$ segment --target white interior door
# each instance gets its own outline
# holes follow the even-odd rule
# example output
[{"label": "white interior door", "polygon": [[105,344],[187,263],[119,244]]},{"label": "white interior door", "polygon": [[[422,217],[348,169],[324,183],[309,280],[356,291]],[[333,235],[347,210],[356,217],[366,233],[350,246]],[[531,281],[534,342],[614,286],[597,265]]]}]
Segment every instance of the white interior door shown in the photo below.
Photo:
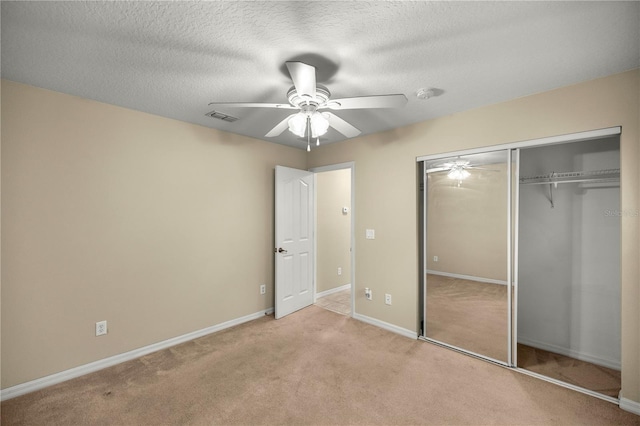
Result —
[{"label": "white interior door", "polygon": [[313,235],[315,214],[314,205],[314,173],[280,166],[276,166],[275,175],[275,313],[276,319],[313,304],[313,278],[314,274]]}]

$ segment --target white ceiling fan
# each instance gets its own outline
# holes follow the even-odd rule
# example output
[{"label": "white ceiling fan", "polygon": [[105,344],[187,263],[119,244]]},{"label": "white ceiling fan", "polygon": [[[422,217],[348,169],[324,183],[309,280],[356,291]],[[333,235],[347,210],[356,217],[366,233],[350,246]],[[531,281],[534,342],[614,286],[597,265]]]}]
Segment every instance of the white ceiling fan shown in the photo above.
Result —
[{"label": "white ceiling fan", "polygon": [[266,103],[214,102],[208,104],[217,108],[232,107],[291,109],[296,109],[300,111],[286,117],[264,136],[269,137],[276,137],[288,128],[293,133],[298,136],[307,138],[307,150],[310,150],[310,139],[315,138],[318,145],[320,136],[326,133],[330,126],[345,136],[351,138],[358,135],[362,132],[355,127],[331,112],[319,112],[323,109],[337,110],[354,109],[387,108],[402,108],[408,101],[404,94],[377,95],[337,99],[330,99],[330,93],[327,88],[316,83],[316,67],[300,62],[285,62],[294,85],[287,93],[289,104]]}]

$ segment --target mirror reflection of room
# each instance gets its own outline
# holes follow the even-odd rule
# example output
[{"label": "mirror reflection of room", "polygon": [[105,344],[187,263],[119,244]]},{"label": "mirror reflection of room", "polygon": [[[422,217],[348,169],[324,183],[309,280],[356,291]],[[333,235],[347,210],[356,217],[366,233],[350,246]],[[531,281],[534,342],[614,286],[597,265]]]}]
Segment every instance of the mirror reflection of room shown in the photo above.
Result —
[{"label": "mirror reflection of room", "polygon": [[508,189],[507,150],[488,153],[468,155],[427,161],[425,165],[427,176],[426,320],[425,334],[427,338],[505,363],[508,361],[508,295],[507,280],[508,266],[507,239]]}]

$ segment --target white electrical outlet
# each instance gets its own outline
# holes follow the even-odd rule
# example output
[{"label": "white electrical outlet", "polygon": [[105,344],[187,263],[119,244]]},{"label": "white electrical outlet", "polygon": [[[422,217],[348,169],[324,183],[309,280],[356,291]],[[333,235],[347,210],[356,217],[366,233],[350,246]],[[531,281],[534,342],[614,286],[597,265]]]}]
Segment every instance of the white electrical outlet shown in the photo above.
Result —
[{"label": "white electrical outlet", "polygon": [[438,262],[439,260],[438,256],[433,256],[433,260],[434,262]]},{"label": "white electrical outlet", "polygon": [[337,275],[340,276],[342,275],[342,269],[343,268],[339,267],[337,269]]},{"label": "white electrical outlet", "polygon": [[365,288],[365,296],[368,300],[372,300],[372,290],[369,288]]},{"label": "white electrical outlet", "polygon": [[106,335],[107,333],[107,321],[105,320],[103,321],[96,322],[95,327],[96,336]]},{"label": "white electrical outlet", "polygon": [[266,286],[265,284],[261,284],[260,287],[260,294],[262,295],[266,294]]},{"label": "white electrical outlet", "polygon": [[387,305],[391,305],[392,303],[392,296],[389,294],[385,294],[385,304]]}]

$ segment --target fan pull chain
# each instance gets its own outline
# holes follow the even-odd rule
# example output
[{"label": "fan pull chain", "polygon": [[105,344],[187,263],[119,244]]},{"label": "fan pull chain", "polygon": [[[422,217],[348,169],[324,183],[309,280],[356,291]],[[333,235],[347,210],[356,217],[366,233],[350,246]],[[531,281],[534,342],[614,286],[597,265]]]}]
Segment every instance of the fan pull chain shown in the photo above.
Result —
[{"label": "fan pull chain", "polygon": [[307,152],[310,152],[310,145],[311,127],[310,118],[311,117],[307,116]]}]

